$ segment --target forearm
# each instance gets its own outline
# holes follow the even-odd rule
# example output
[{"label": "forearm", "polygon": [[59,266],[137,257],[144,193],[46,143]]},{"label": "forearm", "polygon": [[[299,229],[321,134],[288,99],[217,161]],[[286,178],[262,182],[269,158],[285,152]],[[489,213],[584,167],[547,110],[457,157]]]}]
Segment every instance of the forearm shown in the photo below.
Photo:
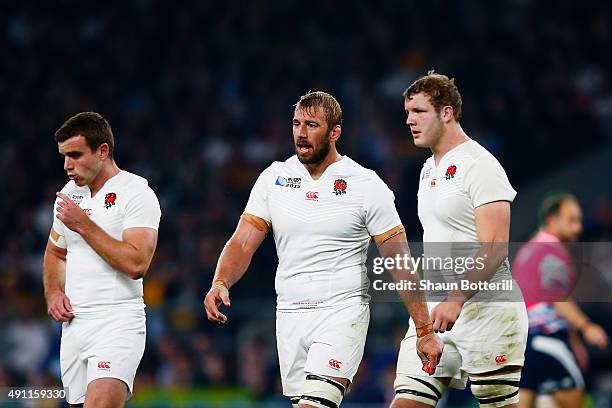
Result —
[{"label": "forearm", "polygon": [[585,315],[573,301],[567,301],[563,302],[554,302],[555,309],[558,315],[569,322],[571,326],[575,328],[580,331],[588,324],[590,323],[590,319]]},{"label": "forearm", "polygon": [[108,264],[113,268],[123,273],[134,280],[143,277],[148,269],[150,260],[145,257],[135,246],[127,242],[117,240],[113,238],[96,224],[92,221],[85,226],[82,230],[77,231],[95,252]]},{"label": "forearm", "polygon": [[[398,268],[402,265],[396,265],[388,270],[394,282],[398,283],[407,281],[410,289],[406,290],[399,290],[399,294],[410,315],[415,323],[416,327],[421,327],[431,323],[431,318],[424,294],[420,289],[420,279],[414,268],[404,264],[404,268]],[[386,258],[399,259],[410,259],[410,250],[403,234],[396,239],[393,238],[379,246],[380,255]],[[397,285],[401,287],[404,285]]]},{"label": "forearm", "polygon": [[[462,279],[472,283],[483,282],[488,282],[495,274],[508,255],[508,250],[507,243],[503,242],[494,242],[492,243],[483,243],[480,248],[474,256],[474,266],[465,275]],[[449,293],[448,300],[455,300],[465,302],[475,295],[479,291],[475,290],[457,290]]]},{"label": "forearm", "polygon": [[231,240],[225,245],[222,251],[217,264],[213,280],[213,282],[222,282],[228,289],[231,287],[243,277],[247,270],[252,258],[252,252],[238,242]]},{"label": "forearm", "polygon": [[43,262],[43,283],[45,299],[48,299],[49,294],[59,291],[63,292],[65,287],[65,279],[66,263],[65,259],[62,259],[56,255],[49,252],[50,251],[45,251]]}]

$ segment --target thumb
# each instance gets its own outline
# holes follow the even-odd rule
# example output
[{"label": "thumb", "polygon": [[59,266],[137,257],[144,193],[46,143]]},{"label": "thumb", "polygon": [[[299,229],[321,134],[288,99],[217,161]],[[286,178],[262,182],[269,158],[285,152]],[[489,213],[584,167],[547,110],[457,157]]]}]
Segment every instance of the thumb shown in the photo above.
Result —
[{"label": "thumb", "polygon": [[231,306],[230,302],[229,293],[227,290],[223,290],[220,292],[220,296],[222,301],[225,306]]},{"label": "thumb", "polygon": [[71,312],[73,311],[71,305],[70,301],[67,296],[65,296],[63,297],[63,301],[64,307],[65,307],[67,311]]},{"label": "thumb", "polygon": [[428,359],[426,355],[422,350],[420,343],[417,347],[417,353],[424,366]]}]

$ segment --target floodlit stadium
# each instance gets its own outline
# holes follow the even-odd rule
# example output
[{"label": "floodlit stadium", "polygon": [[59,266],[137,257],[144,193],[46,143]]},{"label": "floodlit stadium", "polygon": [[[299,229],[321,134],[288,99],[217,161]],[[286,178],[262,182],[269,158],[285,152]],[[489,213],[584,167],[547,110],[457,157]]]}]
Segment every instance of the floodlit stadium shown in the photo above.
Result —
[{"label": "floodlit stadium", "polygon": [[[414,257],[427,255],[417,200],[418,185],[430,176],[421,171],[432,150],[416,147],[407,120],[403,94],[407,87],[430,70],[453,77],[462,97],[461,128],[499,161],[517,195],[511,205],[509,260],[512,270],[521,247],[563,209],[545,204],[554,194],[569,193],[580,206],[580,237],[565,241],[575,277],[564,279],[554,274],[566,264],[549,263],[543,286],[564,287],[563,300],[571,297],[581,309],[581,324],[564,327],[572,336],[570,357],[583,377],[584,407],[602,408],[612,406],[612,345],[597,346],[586,328],[591,323],[612,336],[612,55],[612,2],[461,1],[301,2],[293,0],[226,3],[208,1],[177,3],[141,0],[92,4],[70,0],[39,2],[27,0],[0,5],[0,184],[2,221],[0,225],[0,407],[66,407],[60,361],[62,326],[49,315],[43,283],[43,257],[49,240],[65,250],[53,233],[57,193],[67,184],[66,157],[53,136],[65,121],[79,112],[98,112],[109,121],[115,138],[114,159],[119,168],[146,178],[161,207],[156,251],[142,281],[146,316],[146,338],[127,407],[180,407],[271,408],[292,406],[283,393],[277,343],[275,273],[279,264],[273,223],[261,217],[249,223],[270,231],[254,255],[243,279],[230,287],[231,307],[219,306],[228,321],[219,325],[208,320],[203,302],[212,285],[219,258],[245,210],[258,177],[275,161],[283,162],[296,153],[294,108],[301,96],[314,89],[331,93],[342,107],[341,135],[336,145],[339,153],[376,173],[394,194],[395,204]],[[368,251],[370,318],[363,359],[341,404],[343,408],[389,407],[394,399],[398,352],[409,325],[409,314],[399,298],[373,240]],[[274,173],[268,187],[305,195],[301,205],[315,206],[328,197],[347,200],[357,184],[340,176],[321,189],[303,191],[306,178]],[[479,407],[468,389],[450,391],[440,398],[437,407],[458,408]],[[451,163],[444,176],[426,183],[433,188],[461,177],[462,168]],[[533,407],[562,407],[544,386]],[[467,284],[465,288],[502,291],[519,286],[508,283]],[[335,209],[327,228],[350,229],[338,220],[348,212]],[[420,289],[438,292],[462,287],[433,281]],[[102,211],[112,211],[123,197],[106,194]],[[137,201],[148,191],[128,184],[121,187]],[[531,298],[522,286],[526,302],[543,302],[537,290]],[[96,360],[97,370],[111,370],[112,363]],[[308,218],[295,205],[286,211]],[[329,365],[339,369],[342,362],[329,359]],[[503,366],[506,356],[492,356]],[[78,267],[70,279],[78,283]],[[320,254],[335,260],[336,253]],[[417,264],[418,276],[427,276]]]}]

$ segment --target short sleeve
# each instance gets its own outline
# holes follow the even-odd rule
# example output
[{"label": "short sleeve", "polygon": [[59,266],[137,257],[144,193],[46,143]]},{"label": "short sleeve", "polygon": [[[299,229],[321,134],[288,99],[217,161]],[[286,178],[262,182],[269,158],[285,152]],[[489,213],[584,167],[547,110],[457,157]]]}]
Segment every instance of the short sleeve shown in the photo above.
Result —
[{"label": "short sleeve", "polygon": [[249,214],[259,217],[271,224],[271,217],[269,212],[268,199],[268,189],[273,180],[270,179],[271,167],[269,167],[262,172],[256,181],[252,189],[246,206],[243,212]]},{"label": "short sleeve", "polygon": [[158,230],[161,216],[161,211],[158,199],[152,189],[148,186],[141,190],[139,189],[137,194],[132,195],[126,203],[124,220],[123,225],[123,229],[142,227],[150,228]]},{"label": "short sleeve", "polygon": [[511,185],[505,172],[500,163],[493,157],[484,156],[477,159],[467,170],[464,176],[464,188],[472,201],[473,209],[490,202],[501,201],[505,201],[512,202],[516,196],[516,192]]},{"label": "short sleeve", "polygon": [[370,236],[376,236],[384,233],[400,225],[401,221],[396,209],[394,201],[395,199],[393,192],[388,187],[377,175],[376,177],[369,182],[369,188],[366,189],[366,196],[364,209],[365,211],[365,224]]}]

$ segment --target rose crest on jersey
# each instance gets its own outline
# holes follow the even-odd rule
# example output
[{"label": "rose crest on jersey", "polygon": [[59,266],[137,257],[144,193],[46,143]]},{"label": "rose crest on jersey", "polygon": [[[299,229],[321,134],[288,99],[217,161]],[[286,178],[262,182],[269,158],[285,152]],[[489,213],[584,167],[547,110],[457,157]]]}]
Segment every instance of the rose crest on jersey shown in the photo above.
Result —
[{"label": "rose crest on jersey", "polygon": [[104,205],[106,209],[110,208],[111,206],[115,205],[116,200],[117,196],[116,193],[114,193],[110,192],[112,193],[107,193],[104,200]]},{"label": "rose crest on jersey", "polygon": [[453,165],[452,165],[448,167],[445,174],[445,179],[448,180],[452,178],[454,178],[454,176],[457,170],[457,166]]},{"label": "rose crest on jersey", "polygon": [[347,184],[348,183],[344,180],[342,179],[338,179],[334,181],[333,191],[335,195],[339,195],[346,194]]}]

